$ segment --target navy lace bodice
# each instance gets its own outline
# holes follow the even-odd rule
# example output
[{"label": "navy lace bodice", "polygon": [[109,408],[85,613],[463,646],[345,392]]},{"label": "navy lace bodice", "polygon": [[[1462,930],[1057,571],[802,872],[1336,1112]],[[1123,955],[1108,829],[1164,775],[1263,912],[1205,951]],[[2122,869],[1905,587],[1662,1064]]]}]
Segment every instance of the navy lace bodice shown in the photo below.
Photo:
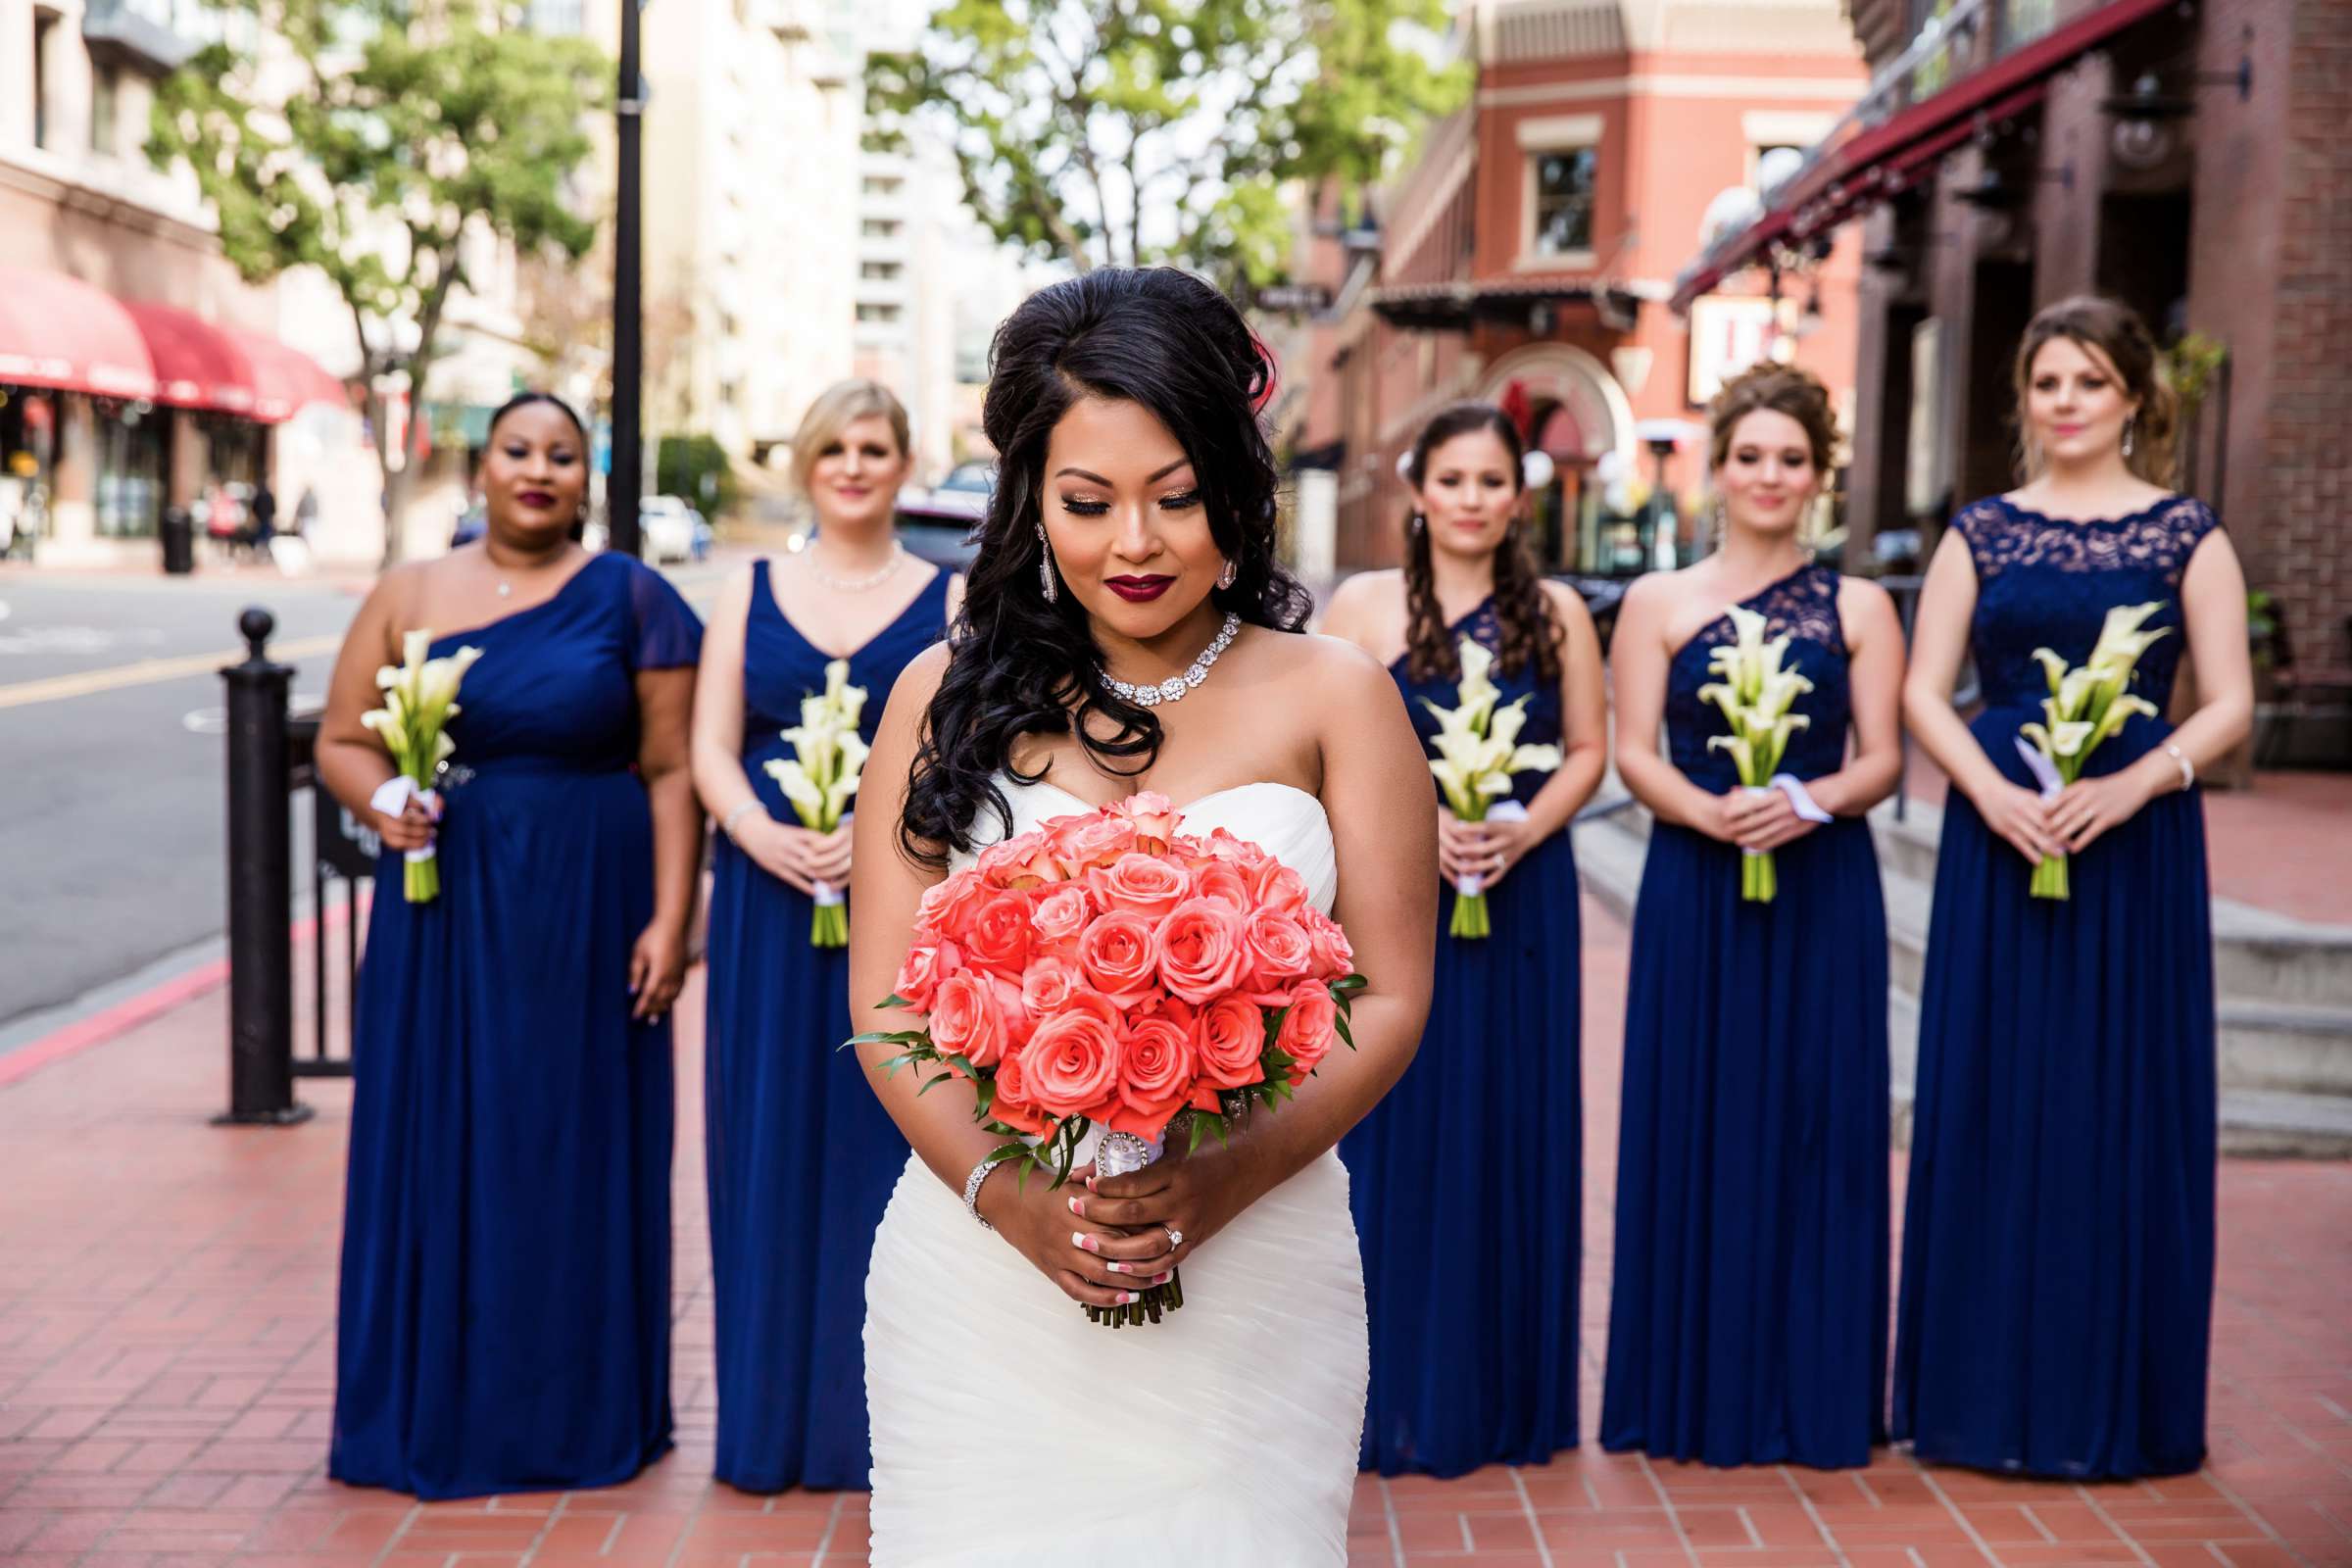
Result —
[{"label": "navy lace bodice", "polygon": [[[1500,692],[1499,705],[1527,697],[1527,717],[1517,740],[1524,745],[1559,745],[1563,737],[1559,687],[1539,677],[1532,662],[1513,674],[1495,666],[1490,677]],[[1450,709],[1458,703],[1458,677],[1439,676],[1427,681],[1415,681],[1408,672],[1409,653],[1393,662],[1390,671],[1403,693],[1415,728],[1426,749],[1439,730],[1437,721],[1420,699]],[[1448,627],[1449,638],[1471,637],[1489,649],[1500,651],[1500,627],[1492,596]],[[1524,805],[1550,779],[1549,772],[1528,771],[1514,776],[1513,798]]]},{"label": "navy lace bodice", "polygon": [[[1751,596],[1740,607],[1766,615],[1768,639],[1787,634],[1792,639],[1783,666],[1803,673],[1815,689],[1798,699],[1793,710],[1810,721],[1791,737],[1780,770],[1807,780],[1834,772],[1843,765],[1850,716],[1847,650],[1838,606],[1839,574],[1828,567],[1809,564]],[[1707,666],[1712,649],[1735,641],[1735,624],[1727,612],[1678,648],[1671,659],[1665,712],[1671,760],[1697,786],[1718,794],[1740,782],[1729,751],[1708,748],[1708,739],[1730,732],[1719,708],[1698,698],[1699,689],[1714,679]]]},{"label": "navy lace bodice", "polygon": [[[1985,707],[1971,726],[1998,767],[2024,783],[2011,739],[2020,723],[2035,717],[2048,691],[2046,674],[2032,653],[2046,646],[2076,666],[2088,657],[2111,608],[2153,601],[2162,605],[2141,629],[2171,628],[2137,661],[2132,690],[2165,710],[2186,647],[2180,600],[2184,569],[2197,547],[2221,523],[2211,510],[2195,498],[2172,497],[2125,517],[2075,521],[2051,518],[1994,496],[1964,509],[1951,525],[1967,542],[1979,586],[1970,635]],[[2136,717],[2093,755],[2091,772],[2108,772],[2141,756],[2170,732],[2165,718]]]}]

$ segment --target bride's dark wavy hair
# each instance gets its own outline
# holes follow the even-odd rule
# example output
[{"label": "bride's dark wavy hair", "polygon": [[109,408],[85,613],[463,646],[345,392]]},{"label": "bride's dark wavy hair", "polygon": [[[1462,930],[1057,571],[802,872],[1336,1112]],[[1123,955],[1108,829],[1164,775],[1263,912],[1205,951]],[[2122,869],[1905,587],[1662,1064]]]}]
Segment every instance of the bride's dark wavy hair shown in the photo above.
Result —
[{"label": "bride's dark wavy hair", "polygon": [[[1290,632],[1303,628],[1312,602],[1276,557],[1279,472],[1255,414],[1274,378],[1270,360],[1236,309],[1211,286],[1173,269],[1098,269],[1035,293],[1004,321],[993,342],[982,427],[999,454],[999,469],[941,683],[927,710],[900,826],[902,845],[919,864],[943,866],[950,851],[970,849],[980,811],[993,808],[1009,833],[1011,808],[995,781],[1001,770],[1029,783],[1044,775],[1016,772],[1010,751],[1021,736],[1071,734],[1113,773],[1148,770],[1162,742],[1154,713],[1116,698],[1103,683],[1089,615],[1070,592],[1048,604],[1040,575],[1044,469],[1051,433],[1073,404],[1088,397],[1136,402],[1165,424],[1193,465],[1214,543],[1236,569],[1233,587],[1212,590],[1211,603],[1252,624]],[[1108,739],[1088,732],[1090,713],[1108,719]]]}]

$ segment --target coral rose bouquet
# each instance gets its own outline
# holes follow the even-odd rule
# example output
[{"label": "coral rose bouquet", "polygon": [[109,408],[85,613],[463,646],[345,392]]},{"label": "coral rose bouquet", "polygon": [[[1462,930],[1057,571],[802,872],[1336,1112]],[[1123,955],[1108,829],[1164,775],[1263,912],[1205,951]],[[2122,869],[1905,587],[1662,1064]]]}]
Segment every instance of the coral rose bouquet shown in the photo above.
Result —
[{"label": "coral rose bouquet", "polygon": [[[1290,1097],[1348,1030],[1349,1003],[1365,986],[1341,926],[1314,906],[1302,878],[1260,847],[1222,830],[1186,836],[1166,799],[1149,792],[1090,812],[1060,817],[992,848],[925,894],[893,995],[877,1005],[919,1014],[922,1028],[858,1036],[852,1044],[887,1043],[902,1048],[882,1069],[937,1067],[920,1092],[958,1077],[976,1086],[975,1120],[1004,1140],[991,1154],[1066,1182],[1090,1134],[1102,1129],[1093,1159],[1102,1175],[1123,1174],[1155,1161],[1172,1139],[1227,1138],[1235,1119]],[[1183,1303],[1180,1278],[1122,1307],[1087,1311],[1108,1327],[1152,1320]]]}]

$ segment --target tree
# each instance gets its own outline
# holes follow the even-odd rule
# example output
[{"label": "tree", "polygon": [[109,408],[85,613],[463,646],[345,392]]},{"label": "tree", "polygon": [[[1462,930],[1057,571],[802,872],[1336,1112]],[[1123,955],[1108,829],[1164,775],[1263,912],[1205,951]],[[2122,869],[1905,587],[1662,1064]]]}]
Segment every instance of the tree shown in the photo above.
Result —
[{"label": "tree", "polygon": [[999,239],[1081,268],[1173,261],[1208,274],[1233,293],[1273,279],[1283,266],[1290,222],[1278,190],[1288,180],[1367,182],[1379,177],[1426,120],[1458,104],[1468,71],[1437,64],[1432,47],[1447,23],[1445,0],[953,0],[936,13],[914,49],[869,57],[868,117],[878,145],[903,148],[929,122],[945,128],[971,212]]},{"label": "tree", "polygon": [[[383,465],[387,514],[386,564],[398,559],[408,492],[424,429],[423,389],[451,295],[465,286],[467,239],[491,234],[523,252],[582,256],[595,231],[576,210],[575,177],[593,150],[584,117],[603,100],[608,65],[593,43],[515,29],[488,0],[222,0],[255,20],[252,51],[221,43],[205,48],[161,86],[146,150],[160,167],[185,159],[217,213],[223,252],[250,282],[312,265],[331,278],[349,309],[364,356],[359,375]],[[404,452],[388,445],[383,380],[405,378],[413,406]]]}]

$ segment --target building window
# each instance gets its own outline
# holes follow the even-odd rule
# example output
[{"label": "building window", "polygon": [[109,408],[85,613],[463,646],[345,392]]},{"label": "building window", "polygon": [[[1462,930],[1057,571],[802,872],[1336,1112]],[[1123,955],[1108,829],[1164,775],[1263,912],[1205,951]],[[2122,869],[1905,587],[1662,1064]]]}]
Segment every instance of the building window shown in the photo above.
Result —
[{"label": "building window", "polygon": [[101,156],[117,156],[120,75],[113,68],[99,67],[93,70],[90,125],[90,150]]},{"label": "building window", "polygon": [[857,305],[856,318],[860,322],[886,324],[894,324],[902,319],[903,308],[896,304],[861,302]]},{"label": "building window", "polygon": [[1534,189],[1532,253],[1545,257],[1592,251],[1592,245],[1593,196],[1597,164],[1597,148],[1588,146],[1551,149],[1531,154]]},{"label": "building window", "polygon": [[868,238],[896,238],[900,234],[903,224],[896,220],[868,218],[861,221],[861,234]]},{"label": "building window", "polygon": [[883,175],[865,175],[862,180],[863,195],[877,197],[890,197],[899,195],[905,183],[903,177]]},{"label": "building window", "polygon": [[51,37],[59,19],[54,16],[43,16],[36,12],[33,21],[32,65],[33,69],[34,145],[45,149],[49,146],[51,106],[48,57]]},{"label": "building window", "polygon": [[584,0],[529,0],[529,26],[536,32],[556,36],[577,36],[585,31]]},{"label": "building window", "polygon": [[860,277],[867,280],[893,282],[900,280],[905,272],[904,264],[896,262],[866,261],[860,265]]}]

